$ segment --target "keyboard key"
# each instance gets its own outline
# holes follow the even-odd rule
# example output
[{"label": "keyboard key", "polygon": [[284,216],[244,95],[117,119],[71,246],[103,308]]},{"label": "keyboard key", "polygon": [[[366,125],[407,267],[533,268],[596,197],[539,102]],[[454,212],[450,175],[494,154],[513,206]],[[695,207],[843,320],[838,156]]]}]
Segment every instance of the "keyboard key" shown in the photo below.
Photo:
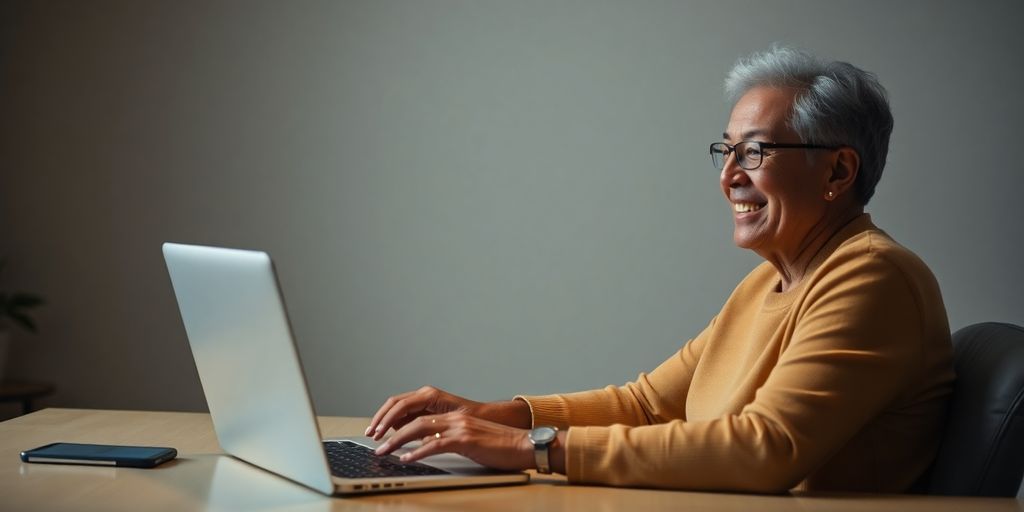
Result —
[{"label": "keyboard key", "polygon": [[363,478],[440,475],[449,473],[440,469],[417,462],[409,463],[402,463],[398,457],[392,455],[380,456],[368,447],[347,441],[324,441],[324,445],[330,467],[333,475],[346,478]]}]

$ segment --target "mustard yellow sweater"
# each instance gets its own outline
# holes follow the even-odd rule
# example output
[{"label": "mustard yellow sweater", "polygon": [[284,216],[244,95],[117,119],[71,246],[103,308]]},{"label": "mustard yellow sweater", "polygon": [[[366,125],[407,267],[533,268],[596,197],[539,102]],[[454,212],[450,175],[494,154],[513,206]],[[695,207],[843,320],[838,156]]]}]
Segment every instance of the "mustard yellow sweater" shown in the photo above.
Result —
[{"label": "mustard yellow sweater", "polygon": [[903,492],[926,469],[938,449],[944,414],[953,379],[949,326],[937,283],[924,263],[873,225],[867,213],[854,220],[831,239],[812,264],[812,270],[798,287],[779,293],[780,276],[767,261],[753,270],[738,286],[707,328],[656,369],[621,387],[558,395],[518,397],[529,402],[535,424],[569,428],[566,441],[567,473],[570,482],[679,489],[781,492],[792,489]]}]

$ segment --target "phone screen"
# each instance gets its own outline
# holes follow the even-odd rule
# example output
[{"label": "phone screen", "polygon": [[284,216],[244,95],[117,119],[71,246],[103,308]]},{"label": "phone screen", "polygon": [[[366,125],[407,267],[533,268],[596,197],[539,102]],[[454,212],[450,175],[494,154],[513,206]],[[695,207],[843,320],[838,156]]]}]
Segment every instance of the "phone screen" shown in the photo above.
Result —
[{"label": "phone screen", "polygon": [[116,459],[126,458],[131,459],[151,459],[167,452],[168,448],[152,447],[122,446],[67,443],[57,443],[41,448],[32,450],[30,455],[35,456],[58,458],[97,457]]}]

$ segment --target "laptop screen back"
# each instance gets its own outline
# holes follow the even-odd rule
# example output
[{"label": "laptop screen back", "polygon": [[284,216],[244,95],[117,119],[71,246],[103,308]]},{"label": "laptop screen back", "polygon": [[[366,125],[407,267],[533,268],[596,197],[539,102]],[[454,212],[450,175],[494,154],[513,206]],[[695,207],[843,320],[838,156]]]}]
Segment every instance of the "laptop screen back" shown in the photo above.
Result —
[{"label": "laptop screen back", "polygon": [[219,442],[224,451],[241,459],[328,494],[334,491],[307,387],[270,257],[264,252],[164,243],[163,253]]}]

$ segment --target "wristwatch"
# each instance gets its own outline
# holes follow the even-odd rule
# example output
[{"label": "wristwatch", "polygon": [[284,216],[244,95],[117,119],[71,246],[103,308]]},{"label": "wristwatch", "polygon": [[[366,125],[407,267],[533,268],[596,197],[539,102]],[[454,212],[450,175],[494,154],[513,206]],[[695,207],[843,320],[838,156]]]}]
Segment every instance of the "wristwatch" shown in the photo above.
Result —
[{"label": "wristwatch", "polygon": [[550,474],[551,470],[549,460],[549,449],[551,445],[557,438],[558,431],[557,427],[547,426],[541,426],[531,430],[529,434],[529,438],[534,447],[534,454],[538,473],[545,474]]}]

